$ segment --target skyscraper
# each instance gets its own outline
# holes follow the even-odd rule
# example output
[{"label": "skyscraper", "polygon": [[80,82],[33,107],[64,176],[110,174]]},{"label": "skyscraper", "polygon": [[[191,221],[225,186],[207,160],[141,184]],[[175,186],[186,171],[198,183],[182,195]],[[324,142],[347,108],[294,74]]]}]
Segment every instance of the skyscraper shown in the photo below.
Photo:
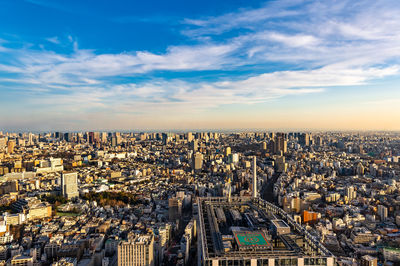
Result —
[{"label": "skyscraper", "polygon": [[277,133],[274,144],[275,144],[274,151],[275,154],[283,155],[284,154],[287,152],[287,142],[284,133]]},{"label": "skyscraper", "polygon": [[16,144],[16,141],[14,140],[9,140],[7,144],[7,151],[9,154],[14,153],[14,149]]},{"label": "skyscraper", "polygon": [[378,214],[380,217],[381,221],[386,221],[388,215],[388,211],[387,207],[386,207],[383,205],[378,205]]},{"label": "skyscraper", "polygon": [[193,160],[192,165],[194,166],[192,166],[195,171],[201,171],[203,163],[203,154],[199,153],[201,152],[196,152],[193,156]]},{"label": "skyscraper", "polygon": [[198,140],[192,140],[189,144],[189,149],[193,150],[193,152],[196,152],[198,149]]},{"label": "skyscraper", "polygon": [[225,152],[225,156],[228,157],[231,153],[231,148],[230,147],[226,147]]},{"label": "skyscraper", "polygon": [[309,146],[310,144],[310,135],[307,133],[302,133],[304,134],[300,134],[299,137],[299,144],[301,144],[303,146]]},{"label": "skyscraper", "polygon": [[253,175],[252,186],[253,192],[252,190],[253,196],[253,198],[256,198],[258,196],[257,187],[257,178],[256,161],[256,156],[254,156],[253,159]]},{"label": "skyscraper", "polygon": [[194,139],[192,132],[188,132],[187,135],[187,141],[190,142]]},{"label": "skyscraper", "polygon": [[356,198],[356,191],[355,191],[353,186],[350,186],[346,188],[346,194],[348,201],[350,201]]},{"label": "skyscraper", "polygon": [[77,173],[75,172],[63,172],[61,178],[61,187],[62,195],[68,199],[74,198],[79,196],[77,181]]}]

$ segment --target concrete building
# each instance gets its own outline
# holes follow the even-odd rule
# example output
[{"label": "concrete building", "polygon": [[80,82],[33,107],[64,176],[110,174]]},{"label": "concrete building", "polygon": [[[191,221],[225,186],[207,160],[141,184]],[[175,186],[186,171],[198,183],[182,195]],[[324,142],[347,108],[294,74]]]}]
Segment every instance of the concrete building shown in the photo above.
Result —
[{"label": "concrete building", "polygon": [[61,178],[61,187],[62,195],[68,199],[74,198],[79,196],[77,181],[77,174],[76,172],[72,172],[68,173],[67,172],[63,172]]},{"label": "concrete building", "polygon": [[[207,197],[198,199],[199,215],[198,260],[198,266],[205,265],[209,266],[220,265],[318,265],[334,266],[336,260],[335,256],[304,228],[294,221],[292,217],[280,208],[259,198],[247,197],[233,197],[230,202],[226,197]],[[246,219],[239,226],[232,220],[224,222],[218,220],[216,209],[221,209],[225,214],[234,211]]]},{"label": "concrete building", "polygon": [[201,171],[201,170],[203,166],[203,154],[199,153],[201,152],[196,152],[193,156],[193,160],[192,164],[193,166],[193,170],[197,171]]},{"label": "concrete building", "polygon": [[154,236],[151,234],[142,235],[144,234],[133,234],[128,236],[128,240],[120,242],[118,246],[118,266],[150,266],[154,265]]},{"label": "concrete building", "polygon": [[253,198],[256,198],[258,196],[257,185],[257,169],[256,160],[256,156],[254,156],[253,159],[253,170],[252,187],[252,192]]}]

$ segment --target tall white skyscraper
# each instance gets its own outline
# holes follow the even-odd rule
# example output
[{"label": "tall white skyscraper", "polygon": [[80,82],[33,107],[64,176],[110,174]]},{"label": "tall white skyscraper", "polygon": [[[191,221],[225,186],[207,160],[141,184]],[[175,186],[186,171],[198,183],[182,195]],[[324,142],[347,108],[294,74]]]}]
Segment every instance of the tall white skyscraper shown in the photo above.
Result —
[{"label": "tall white skyscraper", "polygon": [[77,180],[77,173],[75,172],[63,172],[61,178],[61,187],[62,195],[68,199],[79,197],[78,187]]},{"label": "tall white skyscraper", "polygon": [[253,190],[253,198],[256,198],[258,196],[257,189],[257,180],[256,163],[256,156],[254,156],[253,159],[253,178],[252,182]]}]

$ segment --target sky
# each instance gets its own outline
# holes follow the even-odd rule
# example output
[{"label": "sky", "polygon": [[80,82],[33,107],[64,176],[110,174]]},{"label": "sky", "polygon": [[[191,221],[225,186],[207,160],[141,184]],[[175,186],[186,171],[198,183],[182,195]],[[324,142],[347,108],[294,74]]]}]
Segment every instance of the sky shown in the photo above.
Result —
[{"label": "sky", "polygon": [[400,130],[400,1],[354,0],[307,1],[293,0],[266,1],[246,0],[193,1],[177,0],[122,1],[88,0],[2,0],[0,6],[0,131],[69,131],[102,130],[106,131],[207,130]]}]

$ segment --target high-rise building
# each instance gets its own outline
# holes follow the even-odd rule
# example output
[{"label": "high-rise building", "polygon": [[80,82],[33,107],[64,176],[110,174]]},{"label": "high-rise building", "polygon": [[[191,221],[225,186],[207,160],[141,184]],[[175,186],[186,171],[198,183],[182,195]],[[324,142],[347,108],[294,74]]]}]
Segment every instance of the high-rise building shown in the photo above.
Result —
[{"label": "high-rise building", "polygon": [[356,198],[356,191],[355,191],[353,186],[350,186],[346,188],[346,192],[347,200],[350,201]]},{"label": "high-rise building", "polygon": [[274,151],[275,154],[283,155],[284,154],[287,152],[287,142],[285,138],[285,134],[283,133],[277,133],[274,144],[275,144]]},{"label": "high-rise building", "polygon": [[181,217],[182,211],[182,204],[183,204],[181,199],[177,197],[174,197],[169,199],[168,204],[169,221],[174,222]]},{"label": "high-rise building", "polygon": [[276,171],[280,173],[288,171],[287,170],[287,164],[285,160],[285,157],[283,156],[278,156],[275,161],[275,165]]},{"label": "high-rise building", "polygon": [[252,192],[253,198],[256,198],[258,196],[257,185],[257,175],[256,156],[254,156],[253,159],[253,172],[252,189],[253,191]]},{"label": "high-rise building", "polygon": [[108,136],[107,132],[102,132],[101,135],[101,141],[102,143],[106,143],[107,141],[107,134]]},{"label": "high-rise building", "polygon": [[165,248],[169,242],[171,235],[172,227],[171,229],[171,224],[167,223],[159,228],[160,243],[161,247]]},{"label": "high-rise building", "polygon": [[0,149],[5,149],[7,145],[7,139],[4,137],[0,137]]},{"label": "high-rise building", "polygon": [[64,133],[64,140],[68,142],[72,142],[73,140],[73,134],[69,132],[70,133]]},{"label": "high-rise building", "polygon": [[122,241],[118,244],[118,266],[154,266],[154,238],[153,234],[132,234],[128,236],[128,240]]},{"label": "high-rise building", "polygon": [[360,161],[357,165],[356,170],[357,175],[361,175],[360,176],[364,175],[364,167]]},{"label": "high-rise building", "polygon": [[310,144],[310,135],[307,133],[302,133],[304,134],[300,134],[299,137],[299,144],[303,146],[309,146]]},{"label": "high-rise building", "polygon": [[189,149],[192,150],[194,151],[192,152],[196,152],[198,149],[198,140],[193,140],[190,142]]},{"label": "high-rise building", "polygon": [[9,140],[7,144],[7,151],[9,154],[14,153],[14,149],[16,145],[16,141],[14,140]]},{"label": "high-rise building", "polygon": [[226,147],[225,152],[225,156],[228,157],[231,153],[231,148],[230,147]]},{"label": "high-rise building", "polygon": [[79,197],[78,187],[77,180],[77,173],[75,172],[63,172],[61,178],[61,187],[62,195],[68,199]]},{"label": "high-rise building", "polygon": [[203,154],[199,152],[196,152],[193,156],[193,160],[192,164],[193,170],[197,171],[201,171],[203,164]]},{"label": "high-rise building", "polygon": [[116,147],[117,145],[117,140],[116,136],[113,136],[111,139],[111,145],[112,147]]},{"label": "high-rise building", "polygon": [[34,144],[33,139],[33,135],[34,134],[30,133],[28,135],[28,146],[33,145]]},{"label": "high-rise building", "polygon": [[190,142],[194,139],[192,132],[188,132],[187,135],[187,141]]},{"label": "high-rise building", "polygon": [[380,217],[381,221],[386,221],[388,215],[388,211],[387,207],[386,207],[382,205],[378,205],[378,214]]}]

